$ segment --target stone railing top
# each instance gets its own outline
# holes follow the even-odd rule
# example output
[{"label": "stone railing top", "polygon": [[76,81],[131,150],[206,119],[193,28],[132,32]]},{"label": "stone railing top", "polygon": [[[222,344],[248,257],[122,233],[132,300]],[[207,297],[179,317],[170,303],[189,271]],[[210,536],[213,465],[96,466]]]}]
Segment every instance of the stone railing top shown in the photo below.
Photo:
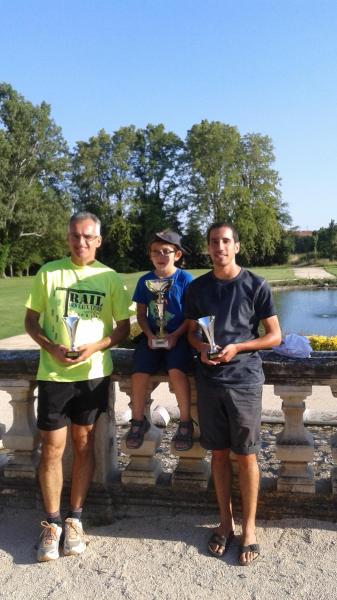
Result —
[{"label": "stone railing top", "polygon": [[[304,385],[312,384],[319,385],[331,385],[334,379],[337,384],[337,352],[313,352],[310,358],[302,359],[293,359],[281,356],[271,351],[262,351],[261,355],[267,384],[281,384]],[[34,379],[37,369],[39,354],[38,350],[0,350],[0,379]],[[130,375],[132,362],[133,349],[111,349],[114,365],[114,371],[113,376],[116,381]]]}]

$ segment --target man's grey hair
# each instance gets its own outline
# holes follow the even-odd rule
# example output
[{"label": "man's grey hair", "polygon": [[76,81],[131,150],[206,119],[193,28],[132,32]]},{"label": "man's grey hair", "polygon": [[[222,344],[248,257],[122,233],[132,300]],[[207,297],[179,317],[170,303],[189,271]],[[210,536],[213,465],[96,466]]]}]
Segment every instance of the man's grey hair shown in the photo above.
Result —
[{"label": "man's grey hair", "polygon": [[94,214],[90,212],[86,212],[82,211],[84,212],[79,212],[72,215],[69,222],[69,228],[70,228],[72,224],[81,221],[88,219],[92,220],[95,223],[96,227],[96,234],[100,236],[101,226],[101,222],[99,218]]}]

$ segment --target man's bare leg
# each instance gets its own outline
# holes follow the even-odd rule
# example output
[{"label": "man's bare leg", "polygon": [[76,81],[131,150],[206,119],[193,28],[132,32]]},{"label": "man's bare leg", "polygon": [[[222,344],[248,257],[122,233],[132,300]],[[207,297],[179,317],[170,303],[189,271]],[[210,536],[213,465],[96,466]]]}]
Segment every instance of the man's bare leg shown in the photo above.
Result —
[{"label": "man's bare leg", "polygon": [[[241,495],[242,509],[242,536],[241,545],[244,546],[256,543],[256,537],[255,526],[257,505],[259,485],[259,472],[256,454],[248,455],[237,455],[239,483]],[[249,563],[253,561],[256,556],[253,552],[242,553],[240,557],[241,562]]]},{"label": "man's bare leg", "polygon": [[45,509],[48,514],[60,512],[60,502],[63,483],[62,462],[62,458],[66,442],[67,430],[66,426],[54,431],[40,431],[42,443],[42,451],[39,469],[39,480]]},{"label": "man's bare leg", "polygon": [[[212,473],[220,516],[220,522],[219,526],[213,532],[226,537],[234,530],[235,526],[232,511],[231,494],[232,472],[231,462],[229,458],[230,449],[226,449],[224,450],[216,450],[212,451],[212,460],[211,464],[212,468]],[[220,544],[212,543],[211,546],[215,553],[222,555]]]},{"label": "man's bare leg", "polygon": [[74,456],[73,459],[72,476],[71,493],[71,500],[70,498],[71,509],[77,509],[82,508],[93,476],[95,463],[94,458],[94,433],[95,425],[83,426],[72,424],[71,429]]}]

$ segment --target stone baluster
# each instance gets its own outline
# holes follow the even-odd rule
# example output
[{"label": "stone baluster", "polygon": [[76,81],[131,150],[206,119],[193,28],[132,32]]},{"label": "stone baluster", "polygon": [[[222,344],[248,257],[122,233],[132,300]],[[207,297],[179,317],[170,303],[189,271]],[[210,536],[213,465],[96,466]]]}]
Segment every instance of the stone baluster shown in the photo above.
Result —
[{"label": "stone baluster", "polygon": [[95,440],[95,470],[92,482],[105,486],[110,482],[117,470],[117,458],[118,454],[117,441],[117,432],[115,416],[116,388],[116,383],[111,380],[109,390],[109,400],[108,411],[101,414],[96,425]]},{"label": "stone baluster", "polygon": [[8,392],[11,397],[10,403],[13,409],[13,422],[8,432],[3,435],[3,445],[9,452],[9,460],[5,465],[3,473],[5,478],[35,478],[38,461],[38,432],[36,426],[36,420],[34,410],[34,396],[33,391],[36,386],[35,382],[23,380],[4,380],[0,382],[0,389]]},{"label": "stone baluster", "polygon": [[281,397],[282,401],[282,409],[284,413],[285,420],[284,429],[277,435],[276,444],[276,457],[281,460],[281,465],[277,485],[277,490],[282,492],[311,493],[315,493],[315,485],[312,466],[308,464],[313,460],[314,452],[314,443],[312,434],[304,428],[303,415],[305,408],[305,404],[304,400],[312,393],[312,385],[297,386],[291,385],[275,385],[275,394]]},{"label": "stone baluster", "polygon": [[[154,456],[157,449],[160,445],[163,433],[160,429],[152,424],[151,419],[151,404],[152,400],[151,395],[153,391],[158,385],[160,381],[153,377],[150,382],[145,404],[145,414],[151,425],[144,437],[144,441],[140,448],[136,449],[130,449],[126,447],[125,435],[121,443],[121,448],[124,453],[130,455],[130,461],[126,468],[122,471],[121,478],[122,483],[128,485],[155,485],[159,476],[162,471],[162,466],[160,460]],[[126,379],[119,383],[120,389],[124,392],[131,398],[131,381]]]},{"label": "stone baluster", "polygon": [[[337,433],[334,433],[331,437],[331,444],[332,458],[334,465],[331,471],[331,481],[332,491],[333,495],[337,495]],[[333,396],[337,399],[337,384],[335,381],[331,386],[331,391]]]},{"label": "stone baluster", "polygon": [[206,450],[202,448],[199,441],[200,433],[198,422],[197,401],[197,396],[194,378],[190,378],[191,394],[191,415],[194,422],[194,426],[193,445],[191,449],[187,451],[177,451],[174,447],[173,442],[171,442],[171,453],[179,457],[178,463],[172,475],[172,486],[175,488],[200,488],[204,489],[208,487],[210,476],[210,465],[205,460]]},{"label": "stone baluster", "polygon": [[4,424],[0,423],[0,472],[7,461],[7,451],[4,447],[3,444],[3,436],[5,432],[5,428],[6,429]]}]

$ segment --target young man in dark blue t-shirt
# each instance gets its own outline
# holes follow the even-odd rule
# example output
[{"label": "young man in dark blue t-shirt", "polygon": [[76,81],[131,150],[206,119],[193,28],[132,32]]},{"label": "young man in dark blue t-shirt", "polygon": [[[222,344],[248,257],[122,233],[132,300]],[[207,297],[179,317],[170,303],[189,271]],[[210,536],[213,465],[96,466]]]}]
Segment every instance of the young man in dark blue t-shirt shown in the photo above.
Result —
[{"label": "young man in dark blue t-shirt", "polygon": [[[260,430],[262,387],[264,379],[261,359],[257,351],[280,344],[281,334],[269,287],[264,280],[236,264],[236,256],[240,248],[237,231],[228,223],[215,223],[209,229],[207,238],[209,254],[213,264],[213,270],[193,281],[187,290],[185,314],[188,320],[188,339],[200,355],[196,376],[201,444],[212,452],[212,472],[220,514],[220,524],[213,532],[208,544],[209,553],[218,557],[223,555],[234,536],[234,523],[231,501],[231,474],[230,451],[235,453],[239,471],[239,480],[242,502],[242,534],[239,558],[239,563],[244,566],[251,564],[259,556],[260,550],[256,541],[255,524],[259,479],[259,473],[256,455],[260,447]],[[197,318],[215,315],[215,342],[220,349],[216,358],[209,359],[208,353],[210,346],[200,335]],[[264,335],[259,337],[258,328],[260,321],[265,329]]]},{"label": "young man in dark blue t-shirt", "polygon": [[[137,305],[137,321],[143,333],[135,351],[132,381],[132,415],[131,426],[126,438],[126,446],[131,449],[140,447],[143,442],[144,436],[150,425],[144,415],[145,399],[151,374],[155,373],[162,367],[166,368],[180,409],[180,424],[173,439],[176,450],[189,450],[193,443],[193,424],[190,414],[190,388],[188,378],[186,374],[190,367],[191,352],[186,339],[186,324],[184,314],[184,301],[186,289],[193,278],[190,274],[177,267],[176,263],[181,259],[184,251],[180,237],[177,233],[166,230],[155,235],[149,244],[149,254],[154,270],[147,273],[139,279],[133,298]],[[156,334],[158,327],[158,309],[153,292],[147,287],[146,282],[150,281],[156,282],[167,279],[171,286],[165,294],[163,315],[165,327],[165,348],[153,348],[152,344],[156,339]]]}]

